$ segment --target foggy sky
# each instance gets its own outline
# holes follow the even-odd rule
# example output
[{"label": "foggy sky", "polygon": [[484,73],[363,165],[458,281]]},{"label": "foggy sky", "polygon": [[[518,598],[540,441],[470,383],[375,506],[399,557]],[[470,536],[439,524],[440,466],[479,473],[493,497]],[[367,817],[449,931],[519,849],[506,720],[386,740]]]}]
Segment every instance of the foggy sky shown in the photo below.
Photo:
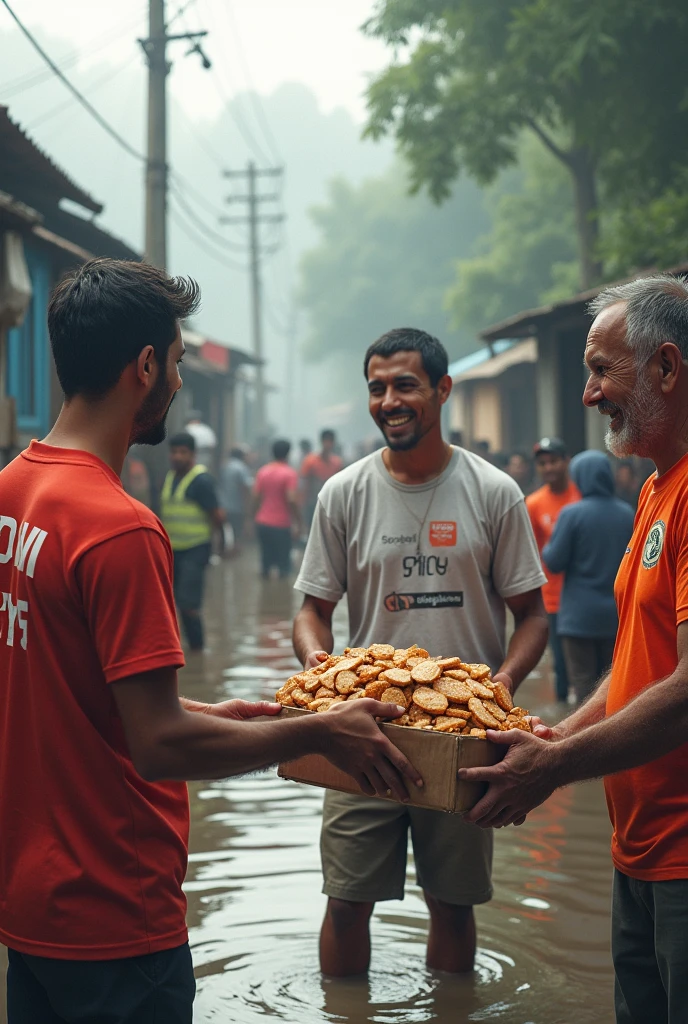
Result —
[{"label": "foggy sky", "polygon": [[[204,45],[215,69],[204,73],[196,56],[185,57],[186,43],[175,43],[169,48],[174,64],[169,80],[169,151],[172,165],[198,193],[186,198],[206,224],[242,248],[245,236],[240,228],[221,229],[216,214],[228,208],[223,201],[230,190],[221,173],[223,167],[243,167],[249,158],[273,157],[286,165],[284,197],[288,231],[265,273],[267,377],[282,388],[270,396],[270,417],[279,432],[312,436],[324,425],[317,409],[333,402],[327,391],[327,367],[312,371],[299,363],[293,396],[285,393],[286,363],[291,356],[283,333],[300,255],[316,238],[306,211],[324,198],[326,181],[338,174],[355,181],[384,170],[391,157],[391,147],[359,142],[365,74],[384,64],[384,50],[362,37],[357,29],[373,8],[370,0],[234,0],[235,23],[239,26],[241,49],[224,0],[197,0],[172,28],[181,31],[207,28],[211,33]],[[76,182],[106,205],[99,223],[140,250],[143,240],[143,170],[96,125],[52,75],[28,89],[16,80],[44,65],[0,7],[0,99],[29,134]],[[146,31],[146,0],[119,0],[117,5],[94,4],[92,0],[21,0],[14,9],[59,64],[78,52],[78,59],[65,72],[104,115],[138,150],[144,147],[146,80],[143,58],[135,39]],[[245,264],[243,254],[192,241],[181,229],[178,209],[169,222],[169,270],[192,275],[201,283],[204,303],[195,327],[244,350],[250,348],[247,274],[220,264],[215,256]],[[269,139],[245,91],[252,85],[260,93],[269,128]],[[184,2],[167,0],[168,19]],[[226,99],[233,102],[235,117],[227,114]],[[249,129],[250,141],[242,135],[241,123]]]}]

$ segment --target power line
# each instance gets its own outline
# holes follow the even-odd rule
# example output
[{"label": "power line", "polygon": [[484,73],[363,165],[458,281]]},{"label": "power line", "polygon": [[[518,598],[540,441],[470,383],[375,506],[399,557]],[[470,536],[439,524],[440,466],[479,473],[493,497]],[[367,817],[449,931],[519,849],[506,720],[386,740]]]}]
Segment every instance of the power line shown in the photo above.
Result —
[{"label": "power line", "polygon": [[[114,35],[110,32],[98,35],[81,50],[75,50],[59,63],[60,70],[64,71],[76,64],[84,57],[84,48],[90,55],[99,52],[124,36],[129,34],[139,23],[141,19],[137,18],[120,31]],[[25,91],[49,79],[53,69],[37,68],[0,84],[0,93],[4,99],[8,99],[16,93]]]},{"label": "power line", "polygon": [[[26,130],[33,130],[71,106],[73,102],[73,98],[69,97],[66,100],[56,105],[26,124]],[[102,76],[89,86],[89,91],[94,92],[99,89],[102,85],[106,84],[113,80],[130,66],[130,58],[125,63],[121,65],[113,71],[111,68]]]},{"label": "power line", "polygon": [[43,49],[31,33],[23,24],[13,10],[7,0],[0,0],[21,31],[31,44],[54,73],[70,91],[79,103],[116,142],[127,152],[141,162],[146,162],[146,157],[127,142],[102,116],[71,82]]},{"label": "power line", "polygon": [[[211,72],[211,79],[226,111],[235,123],[245,143],[259,161],[266,164],[272,162],[257,141],[244,118],[237,94],[232,99],[228,96],[223,83],[216,71],[218,60],[214,60]],[[210,13],[210,17],[208,5],[203,4],[207,23],[216,21]]]},{"label": "power line", "polygon": [[234,243],[203,222],[198,215],[189,205],[178,186],[172,181],[170,188],[170,192],[175,198],[188,217],[194,221],[196,228],[204,234],[212,243],[226,248],[236,252],[246,253],[246,246]]},{"label": "power line", "polygon": [[261,101],[255,88],[243,44],[237,21],[232,6],[231,0],[225,3],[225,9],[232,28],[237,48],[249,88],[249,98],[254,108],[256,118],[260,123],[269,148],[272,152],[272,159],[279,164],[283,163],[279,149],[276,143]]},{"label": "power line", "polygon": [[[239,264],[228,258],[224,253],[220,254],[213,250],[212,246],[209,246],[206,238],[197,233],[195,225],[190,225],[182,213],[180,209],[176,209],[171,203],[170,212],[172,218],[191,241],[198,245],[206,255],[208,255],[224,267],[243,273],[247,271],[247,266]],[[179,203],[179,196],[172,194],[172,198]]]}]

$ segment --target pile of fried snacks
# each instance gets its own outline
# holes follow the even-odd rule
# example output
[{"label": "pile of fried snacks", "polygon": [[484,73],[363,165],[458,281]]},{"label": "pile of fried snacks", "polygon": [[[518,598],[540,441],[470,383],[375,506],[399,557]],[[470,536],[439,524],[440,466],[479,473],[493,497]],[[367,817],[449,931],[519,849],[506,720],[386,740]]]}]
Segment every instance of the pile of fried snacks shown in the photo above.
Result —
[{"label": "pile of fried snacks", "polygon": [[398,649],[386,644],[374,644],[367,648],[346,648],[342,656],[331,655],[323,662],[290,678],[277,692],[276,700],[284,706],[297,707],[323,713],[342,702],[366,697],[404,707],[407,711],[390,724],[434,731],[486,738],[486,728],[503,731],[514,728],[531,731],[527,710],[514,706],[510,692],[502,682],[493,682],[488,665],[464,663],[460,657],[430,657],[427,651],[414,645],[407,649]]}]

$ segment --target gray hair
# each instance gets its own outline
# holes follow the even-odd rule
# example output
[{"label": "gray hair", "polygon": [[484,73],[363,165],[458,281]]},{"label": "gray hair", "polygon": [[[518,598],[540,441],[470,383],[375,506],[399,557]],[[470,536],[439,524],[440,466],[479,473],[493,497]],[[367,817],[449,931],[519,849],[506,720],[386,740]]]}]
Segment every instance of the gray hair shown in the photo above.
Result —
[{"label": "gray hair", "polygon": [[594,317],[612,305],[621,302],[627,303],[625,314],[626,324],[626,344],[633,350],[637,364],[641,365],[652,357],[658,348],[666,342],[675,344],[684,359],[688,359],[688,281],[666,274],[659,274],[603,289],[588,305],[588,313]]}]

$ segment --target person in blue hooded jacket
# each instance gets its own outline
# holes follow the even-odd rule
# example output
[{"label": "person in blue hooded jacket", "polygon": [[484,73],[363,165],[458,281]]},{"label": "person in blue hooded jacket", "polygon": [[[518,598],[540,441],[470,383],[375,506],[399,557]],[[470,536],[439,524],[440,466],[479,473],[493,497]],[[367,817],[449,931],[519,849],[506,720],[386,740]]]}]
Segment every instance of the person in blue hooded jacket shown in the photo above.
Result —
[{"label": "person in blue hooded jacket", "polygon": [[549,542],[542,551],[543,561],[552,572],[565,574],[557,627],[562,643],[569,679],[578,701],[584,700],[602,674],[611,664],[618,623],[614,592],[615,577],[633,530],[634,514],[629,505],[614,496],[614,482],[610,461],[602,452],[590,450],[576,455],[570,463],[570,475],[582,494],[582,500],[562,509]]}]

